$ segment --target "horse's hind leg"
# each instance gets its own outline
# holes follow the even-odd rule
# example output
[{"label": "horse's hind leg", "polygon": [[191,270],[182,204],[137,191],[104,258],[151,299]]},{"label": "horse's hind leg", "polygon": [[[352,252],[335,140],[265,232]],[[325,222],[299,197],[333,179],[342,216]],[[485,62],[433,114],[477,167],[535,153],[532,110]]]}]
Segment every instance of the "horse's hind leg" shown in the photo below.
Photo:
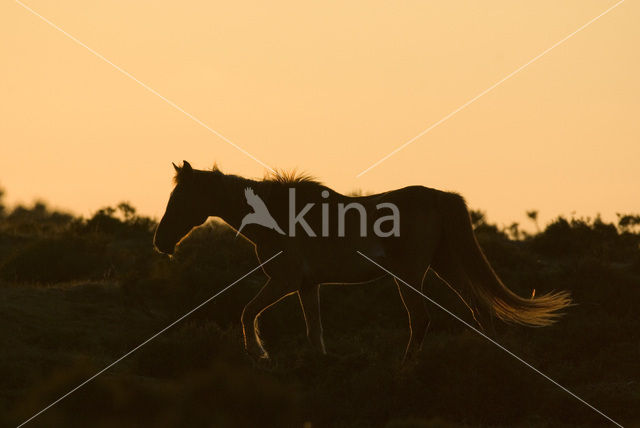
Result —
[{"label": "horse's hind leg", "polygon": [[[430,321],[425,302],[424,297],[410,288],[399,280],[394,278],[397,285],[403,302],[408,314],[410,329],[410,335],[408,343],[403,359],[403,364],[408,360],[414,357],[420,349]],[[419,291],[422,287],[423,273],[401,278]]]},{"label": "horse's hind leg", "polygon": [[312,285],[303,285],[298,292],[299,298],[305,319],[308,339],[312,346],[323,354],[326,354],[325,345],[324,345],[322,328],[319,301],[319,284]]},{"label": "horse's hind leg", "polygon": [[246,351],[253,356],[263,358],[268,358],[268,354],[265,350],[259,336],[258,321],[259,315],[266,309],[286,296],[295,292],[297,287],[286,281],[269,279],[258,293],[245,307],[242,313],[241,320]]},{"label": "horse's hind leg", "polygon": [[457,294],[460,299],[468,308],[475,322],[483,333],[495,336],[495,331],[491,309],[485,307],[473,293],[471,289],[470,279],[455,259],[446,256],[446,253],[440,253],[434,260],[432,267],[440,279],[453,291]]}]

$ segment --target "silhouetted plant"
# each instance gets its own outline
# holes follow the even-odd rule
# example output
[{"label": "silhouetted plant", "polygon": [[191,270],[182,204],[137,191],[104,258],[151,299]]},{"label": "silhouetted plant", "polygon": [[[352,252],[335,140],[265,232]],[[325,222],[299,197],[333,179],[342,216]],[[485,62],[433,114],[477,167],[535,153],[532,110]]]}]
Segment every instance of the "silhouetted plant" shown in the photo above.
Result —
[{"label": "silhouetted plant", "polygon": [[5,215],[5,211],[4,198],[5,192],[3,188],[1,186],[0,189],[0,218],[4,216]]},{"label": "silhouetted plant", "polygon": [[540,230],[540,227],[538,221],[538,211],[536,210],[531,210],[526,212],[527,217],[533,222],[536,228],[536,230],[539,234]]},{"label": "silhouetted plant", "polygon": [[594,219],[586,218],[574,218],[569,221],[563,217],[559,217],[547,226],[546,230],[532,238],[532,249],[550,256],[563,257],[586,257],[596,258],[601,261],[621,260],[633,253],[633,248],[637,243],[637,235],[621,236],[614,224],[604,223],[599,216]]},{"label": "silhouetted plant", "polygon": [[46,237],[24,245],[14,251],[0,263],[0,279],[17,282],[38,282],[49,283],[79,279],[101,278],[108,266],[104,257],[104,244],[89,241],[81,237],[66,237]]},{"label": "silhouetted plant", "polygon": [[470,210],[470,215],[472,224],[475,230],[478,227],[486,224],[486,217],[485,213],[479,210]]},{"label": "silhouetted plant", "polygon": [[[432,312],[432,323],[417,364],[401,372],[397,368],[406,334],[406,316],[393,282],[384,280],[364,286],[321,288],[323,310],[334,356],[317,356],[308,350],[296,296],[282,300],[279,310],[263,314],[263,337],[274,344],[273,362],[254,362],[243,354],[239,318],[243,306],[263,282],[258,271],[129,357],[115,372],[101,376],[37,420],[43,426],[82,426],[90,417],[104,425],[197,426],[300,426],[307,420],[314,426],[454,426],[600,426],[599,416],[566,401],[558,390],[435,308]],[[55,211],[43,204],[6,209],[0,225],[0,336],[5,340],[0,357],[0,425],[14,426],[83,380],[257,265],[252,245],[215,220],[195,230],[180,243],[172,260],[152,251],[153,220],[139,215],[129,203],[103,208],[87,219]],[[565,319],[552,328],[525,332],[517,327],[498,328],[496,340],[585,398],[599,404],[628,427],[640,420],[636,379],[640,378],[640,334],[637,328],[637,305],[640,300],[640,215],[620,215],[616,226],[598,219],[558,217],[542,231],[521,241],[510,239],[511,232],[488,221],[482,211],[471,212],[477,237],[499,275],[522,296],[559,289],[571,289],[578,305],[569,309]],[[466,308],[448,304],[458,298],[435,278],[430,278],[425,293],[464,317]]]},{"label": "silhouetted plant", "polygon": [[37,201],[30,209],[22,205],[18,205],[2,218],[0,225],[0,230],[11,235],[49,235],[63,232],[68,230],[71,226],[80,221],[70,214],[58,211],[51,211],[44,202]]},{"label": "silhouetted plant", "polygon": [[509,226],[508,225],[507,230],[511,238],[515,240],[520,240],[521,236],[521,233],[519,229],[519,223],[515,222],[514,222]]},{"label": "silhouetted plant", "polygon": [[142,235],[150,235],[155,227],[155,222],[150,218],[136,215],[136,209],[126,202],[122,202],[116,208],[112,207],[105,207],[98,210],[92,217],[87,220],[82,229],[86,231],[115,235],[129,235],[133,234]]},{"label": "silhouetted plant", "polygon": [[628,214],[624,215],[617,213],[618,221],[618,226],[622,232],[629,233],[640,232],[640,215],[634,215]]}]

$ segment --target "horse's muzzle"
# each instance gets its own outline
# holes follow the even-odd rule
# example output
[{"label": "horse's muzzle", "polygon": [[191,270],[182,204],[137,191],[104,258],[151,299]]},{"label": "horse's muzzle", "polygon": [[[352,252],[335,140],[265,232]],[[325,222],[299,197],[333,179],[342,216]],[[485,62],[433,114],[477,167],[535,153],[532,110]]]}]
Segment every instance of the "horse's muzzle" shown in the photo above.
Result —
[{"label": "horse's muzzle", "polygon": [[155,250],[161,253],[169,255],[173,255],[175,251],[175,243],[174,245],[162,243],[157,240],[154,241],[154,246]]}]

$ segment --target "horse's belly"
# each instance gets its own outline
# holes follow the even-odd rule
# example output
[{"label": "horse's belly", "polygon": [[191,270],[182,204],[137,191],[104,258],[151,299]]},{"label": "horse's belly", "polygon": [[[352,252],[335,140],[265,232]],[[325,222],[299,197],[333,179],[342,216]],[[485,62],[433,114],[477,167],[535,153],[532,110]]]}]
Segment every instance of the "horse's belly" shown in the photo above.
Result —
[{"label": "horse's belly", "polygon": [[[303,263],[303,271],[305,276],[313,278],[314,282],[321,283],[354,283],[370,281],[385,275],[385,273],[381,268],[365,258],[353,249],[341,249],[316,257],[306,258]],[[370,248],[363,248],[360,252],[373,260],[384,258],[384,251],[380,248],[373,246]]]}]

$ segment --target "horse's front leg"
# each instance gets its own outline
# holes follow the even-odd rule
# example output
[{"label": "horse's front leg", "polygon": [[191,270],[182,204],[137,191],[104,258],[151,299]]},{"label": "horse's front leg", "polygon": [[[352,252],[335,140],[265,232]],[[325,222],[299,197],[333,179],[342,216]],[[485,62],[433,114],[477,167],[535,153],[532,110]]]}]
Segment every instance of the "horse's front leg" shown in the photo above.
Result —
[{"label": "horse's front leg", "polygon": [[319,301],[319,284],[312,285],[303,285],[298,292],[299,298],[305,319],[308,339],[313,348],[326,355],[326,352],[323,337]]},{"label": "horse's front leg", "polygon": [[[402,362],[403,365],[413,359],[417,354],[421,347],[430,322],[429,315],[426,306],[426,302],[420,294],[408,287],[395,277],[394,279],[396,283],[408,315],[410,331],[409,339]],[[407,278],[409,284],[418,290],[422,290],[422,282],[424,277],[421,273],[412,275],[406,274],[403,279]]]},{"label": "horse's front leg", "polygon": [[243,332],[245,348],[250,355],[260,358],[269,358],[268,354],[264,348],[259,336],[258,321],[259,315],[266,309],[288,295],[296,291],[296,287],[285,281],[269,279],[257,294],[245,307],[242,313],[241,320]]}]

